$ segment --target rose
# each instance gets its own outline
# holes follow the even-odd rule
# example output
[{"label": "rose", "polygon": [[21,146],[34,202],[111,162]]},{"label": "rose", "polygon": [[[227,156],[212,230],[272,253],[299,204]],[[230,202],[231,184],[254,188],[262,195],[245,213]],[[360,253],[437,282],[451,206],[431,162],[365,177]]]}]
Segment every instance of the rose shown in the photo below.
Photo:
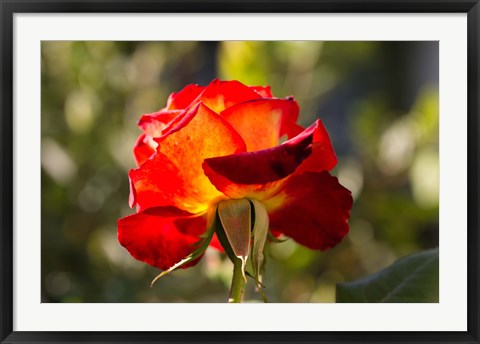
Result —
[{"label": "rose", "polygon": [[[142,133],[135,144],[134,153],[138,168],[130,171],[130,207],[136,206],[136,213],[118,220],[118,239],[134,258],[166,271],[187,257],[198,247],[200,236],[206,232],[208,211],[216,208],[220,202],[231,199],[253,200],[265,210],[270,231],[276,236],[283,234],[312,249],[325,250],[338,244],[349,230],[348,223],[352,202],[351,193],[328,173],[336,164],[337,160],[326,130],[319,119],[305,130],[296,123],[299,110],[297,102],[291,97],[281,99],[273,97],[269,87],[248,87],[237,81],[224,81],[214,80],[207,86],[189,85],[179,92],[170,95],[166,107],[155,113],[143,115],[139,122]],[[221,249],[215,234],[209,244]],[[195,257],[182,267],[193,265],[199,260]],[[284,135],[288,140],[279,144]]]}]

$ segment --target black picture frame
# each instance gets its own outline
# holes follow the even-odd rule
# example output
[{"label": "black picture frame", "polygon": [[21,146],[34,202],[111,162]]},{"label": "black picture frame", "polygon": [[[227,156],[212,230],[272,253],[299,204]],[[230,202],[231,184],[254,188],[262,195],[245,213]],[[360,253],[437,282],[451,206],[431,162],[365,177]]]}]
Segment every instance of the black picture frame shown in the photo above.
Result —
[{"label": "black picture frame", "polygon": [[[479,192],[480,184],[479,157],[480,115],[479,108],[480,82],[479,59],[480,5],[478,0],[406,0],[402,1],[372,0],[365,1],[343,0],[276,0],[223,1],[214,0],[188,1],[176,0],[122,0],[118,1],[102,0],[67,1],[63,0],[40,0],[36,1],[0,0],[1,20],[1,38],[0,43],[1,57],[1,133],[0,216],[1,220],[0,237],[0,267],[1,271],[0,292],[0,343],[74,343],[188,343],[211,342],[260,343],[307,343],[362,343],[378,342],[387,343],[480,343],[479,328],[479,246]],[[468,330],[464,332],[258,332],[25,332],[13,331],[13,233],[14,229],[13,208],[14,153],[13,140],[13,48],[14,38],[13,17],[15,13],[96,13],[143,13],[147,12],[176,13],[320,13],[467,13],[468,38],[468,180],[468,312],[467,316]]]}]

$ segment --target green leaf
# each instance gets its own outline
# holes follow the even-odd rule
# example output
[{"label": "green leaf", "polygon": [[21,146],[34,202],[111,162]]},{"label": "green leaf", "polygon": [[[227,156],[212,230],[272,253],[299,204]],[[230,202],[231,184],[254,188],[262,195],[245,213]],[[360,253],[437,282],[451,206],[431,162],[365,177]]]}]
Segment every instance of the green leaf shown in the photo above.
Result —
[{"label": "green leaf", "polygon": [[196,250],[186,257],[168,269],[164,271],[155,277],[151,283],[151,287],[159,279],[164,276],[187,263],[195,260],[201,256],[205,252],[209,245],[215,232],[216,227],[220,225],[216,222],[216,208],[211,212],[209,212],[207,222],[208,228],[201,238],[197,244],[199,246]]},{"label": "green leaf", "polygon": [[267,238],[269,231],[269,219],[268,214],[265,208],[262,203],[256,200],[252,199],[250,201],[254,207],[255,217],[253,228],[253,241],[251,258],[252,262],[252,266],[254,274],[254,279],[256,282],[257,288],[264,302],[268,302],[262,290],[263,285],[262,284],[261,271],[264,261],[264,250]]},{"label": "green leaf", "polygon": [[251,200],[255,213],[255,219],[253,229],[253,233],[252,262],[252,266],[255,278],[259,281],[261,281],[260,273],[261,269],[264,259],[264,254],[263,254],[267,237],[269,230],[269,221],[268,214],[263,204],[256,200]]},{"label": "green leaf", "polygon": [[430,303],[439,302],[439,263],[438,248],[416,253],[402,258],[390,266],[376,273],[356,281],[337,284],[336,293],[337,302],[342,303]]}]

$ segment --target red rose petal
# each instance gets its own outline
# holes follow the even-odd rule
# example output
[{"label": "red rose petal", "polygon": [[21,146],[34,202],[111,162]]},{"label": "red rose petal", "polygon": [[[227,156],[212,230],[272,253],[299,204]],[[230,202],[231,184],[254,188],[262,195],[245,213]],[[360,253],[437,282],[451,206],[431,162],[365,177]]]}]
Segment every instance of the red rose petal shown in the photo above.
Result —
[{"label": "red rose petal", "polygon": [[140,135],[135,144],[134,149],[134,155],[137,166],[141,166],[145,161],[149,159],[152,154],[155,153],[155,149],[148,143],[148,139],[146,135],[147,134],[144,134]]},{"label": "red rose petal", "polygon": [[[207,228],[207,218],[206,213],[202,215],[194,215],[186,211],[173,207],[155,207],[146,209],[143,213],[149,215],[167,217],[177,217],[174,220],[174,224],[177,229],[184,234],[199,237],[204,234]],[[224,252],[223,248],[217,237],[215,232],[210,243],[210,246],[220,251],[220,252]]]},{"label": "red rose petal", "polygon": [[[129,252],[135,258],[158,268],[166,270],[186,257],[195,250],[197,242],[201,239],[196,236],[185,234],[185,229],[181,227],[174,221],[178,218],[173,217],[155,216],[142,213],[138,213],[118,220],[118,240]],[[203,222],[196,218],[190,218],[189,226],[201,225]],[[195,265],[198,260],[182,266],[185,267]],[[181,226],[185,226],[188,222],[182,222]]]},{"label": "red rose petal", "polygon": [[194,84],[190,84],[185,87],[180,91],[176,93],[172,93],[169,97],[167,101],[167,109],[170,110],[186,109],[198,96],[202,92],[203,92],[206,86],[201,86]]},{"label": "red rose petal", "polygon": [[207,223],[206,216],[200,216],[196,217],[194,221],[189,217],[180,217],[175,220],[175,225],[182,233],[199,237],[201,235],[205,232]]},{"label": "red rose petal", "polygon": [[291,125],[295,123],[298,117],[299,109],[297,102],[292,98],[287,99],[258,99],[245,102],[232,106],[221,112],[221,116],[228,120],[242,137],[247,145],[247,151],[254,151],[274,147],[278,145],[280,136],[287,132],[292,130],[287,130]]},{"label": "red rose petal", "polygon": [[257,93],[263,98],[272,98],[273,96],[271,92],[271,87],[269,86],[250,86],[250,90],[251,89]]},{"label": "red rose petal", "polygon": [[215,232],[210,243],[210,247],[212,247],[223,253],[224,253],[224,250]]},{"label": "red rose petal", "polygon": [[292,138],[298,135],[306,129],[295,123],[288,123],[284,128],[284,134],[286,134],[288,138]]},{"label": "red rose petal", "polygon": [[203,102],[209,108],[217,113],[221,113],[223,110],[236,104],[254,99],[260,99],[261,97],[258,93],[251,89],[247,86],[237,81],[222,81],[215,79],[204,90],[193,103]]},{"label": "red rose petal", "polygon": [[138,125],[144,132],[152,137],[157,137],[161,136],[164,130],[171,121],[185,112],[184,110],[165,110],[163,109],[157,112],[148,114],[143,114],[138,123]]},{"label": "red rose petal", "polygon": [[350,215],[350,210],[353,202],[350,191],[339,184],[337,178],[331,176],[325,171],[320,173],[314,172],[307,172],[300,175],[295,175],[288,179],[280,192],[270,199],[264,202],[269,213],[270,226],[272,230],[281,232],[303,245],[312,249],[323,250],[329,249],[339,243],[348,232],[349,228],[347,221]]},{"label": "red rose petal", "polygon": [[136,191],[131,178],[129,176],[129,192],[130,190],[129,197],[129,205],[131,208],[135,207],[136,203]]}]

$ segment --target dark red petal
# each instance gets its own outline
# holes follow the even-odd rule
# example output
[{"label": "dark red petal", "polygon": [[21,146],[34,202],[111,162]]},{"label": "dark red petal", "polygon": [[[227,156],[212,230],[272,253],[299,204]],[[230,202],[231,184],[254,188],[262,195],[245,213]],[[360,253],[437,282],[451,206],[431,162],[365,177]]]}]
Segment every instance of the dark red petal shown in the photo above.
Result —
[{"label": "dark red petal", "polygon": [[205,86],[201,86],[194,84],[190,84],[185,87],[180,91],[176,93],[172,93],[169,97],[167,103],[167,109],[170,110],[185,109],[197,98],[200,93],[204,91]]},{"label": "dark red petal", "polygon": [[280,137],[288,131],[291,135],[292,130],[290,128],[296,121],[298,117],[299,109],[297,102],[292,98],[286,99],[257,99],[237,104],[226,109],[221,114],[237,131],[242,137],[246,143],[247,147],[247,151],[254,151],[274,147],[278,145]]},{"label": "dark red petal", "polygon": [[[206,159],[203,165],[205,173],[216,188],[229,198],[254,198],[260,200],[268,198],[279,190],[293,172],[298,173],[306,162],[315,154],[314,159],[300,172],[315,171],[322,171],[335,165],[336,158],[327,135],[325,140],[326,131],[319,120],[295,137],[274,148],[253,152],[242,153],[221,157]],[[319,139],[319,142],[315,142],[315,138]],[[328,142],[327,150],[324,148]]]},{"label": "dark red petal", "polygon": [[247,86],[237,81],[222,81],[215,79],[204,90],[193,103],[203,102],[208,107],[217,113],[220,113],[227,108],[239,103],[254,99],[260,99],[261,96]]},{"label": "dark red petal", "polygon": [[[315,123],[298,136],[275,147],[254,152],[248,152],[213,158],[205,159],[204,168],[206,174],[214,185],[218,187],[217,175],[224,177],[232,183],[241,184],[263,184],[284,178],[294,172],[297,167],[310,155],[312,151],[311,146],[317,125]],[[224,190],[221,186],[219,190]]]},{"label": "dark red petal", "polygon": [[143,135],[140,135],[135,144],[134,149],[134,154],[135,160],[138,166],[142,165],[145,161],[149,159],[152,154],[155,153],[155,149],[148,143],[148,139],[146,135],[142,134]]},{"label": "dark red petal", "polygon": [[250,86],[250,88],[264,98],[272,98],[273,96],[271,92],[271,87],[269,86]]},{"label": "dark red petal", "polygon": [[268,184],[284,178],[293,173],[314,172],[319,172],[332,169],[336,164],[337,160],[327,132],[319,119],[313,124],[295,137],[276,147],[254,152],[248,152],[214,158],[206,159],[203,165],[205,173],[215,187],[229,197],[241,197],[243,192],[251,197],[253,193],[267,191],[267,189],[278,187],[278,184]]},{"label": "dark red petal", "polygon": [[299,243],[312,249],[325,250],[337,245],[348,232],[349,228],[347,221],[350,215],[350,210],[353,202],[350,191],[339,184],[337,178],[331,176],[325,171],[320,173],[314,172],[308,172],[290,177],[280,192],[270,199],[263,202],[268,210],[271,230],[279,231],[292,238]]},{"label": "dark red petal", "polygon": [[[184,229],[179,226],[176,222],[177,218],[173,217],[154,216],[143,213],[137,213],[118,220],[118,239],[122,246],[124,246],[134,258],[164,270],[166,270],[186,257],[195,250],[197,242],[201,239],[196,236],[183,233]],[[194,265],[197,261],[195,261],[182,267],[186,267]],[[192,223],[198,222],[198,218],[191,218]],[[187,222],[183,222],[181,226],[185,226]]]},{"label": "dark red petal", "polygon": [[317,127],[314,133],[313,140],[312,149],[312,153],[299,167],[295,173],[300,173],[309,171],[314,172],[320,172],[325,170],[329,171],[333,169],[337,163],[337,159],[331,142],[327,131],[320,120],[317,120]]},{"label": "dark red petal", "polygon": [[[143,213],[147,214],[148,215],[166,217],[175,217],[180,219],[187,218],[189,222],[191,217],[196,217],[200,219],[204,219],[201,217],[197,217],[200,215],[196,215],[182,209],[177,208],[172,206],[162,206],[158,207],[152,207],[144,210]],[[188,234],[192,234],[194,233],[190,233]]]}]

